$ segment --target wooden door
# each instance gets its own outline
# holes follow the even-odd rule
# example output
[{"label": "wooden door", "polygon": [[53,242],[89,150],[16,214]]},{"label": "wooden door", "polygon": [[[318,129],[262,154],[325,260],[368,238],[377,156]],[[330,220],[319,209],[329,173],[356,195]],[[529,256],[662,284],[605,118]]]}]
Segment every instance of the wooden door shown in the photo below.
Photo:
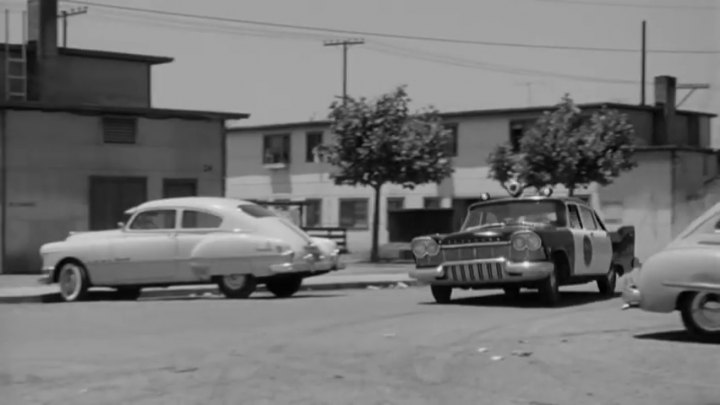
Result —
[{"label": "wooden door", "polygon": [[124,220],[124,212],[128,209],[147,201],[147,177],[119,177],[91,176],[89,187],[89,230],[98,230],[113,229],[117,228],[117,223]]}]

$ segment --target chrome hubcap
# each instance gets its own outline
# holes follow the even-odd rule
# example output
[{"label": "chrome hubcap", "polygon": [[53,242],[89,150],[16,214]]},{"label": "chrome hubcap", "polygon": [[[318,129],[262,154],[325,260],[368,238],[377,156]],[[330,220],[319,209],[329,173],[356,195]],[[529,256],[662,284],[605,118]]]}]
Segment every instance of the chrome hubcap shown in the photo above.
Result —
[{"label": "chrome hubcap", "polygon": [[60,289],[63,296],[69,299],[74,299],[78,295],[81,286],[81,282],[80,269],[75,266],[66,266],[62,271],[59,278]]},{"label": "chrome hubcap", "polygon": [[698,326],[707,331],[712,332],[720,332],[720,295],[715,293],[709,293],[703,292],[695,295],[691,305],[692,317]]},{"label": "chrome hubcap", "polygon": [[224,276],[223,280],[225,285],[229,288],[234,290],[241,289],[246,284],[246,280],[247,276],[245,275],[239,275],[233,274],[235,275],[230,275]]}]

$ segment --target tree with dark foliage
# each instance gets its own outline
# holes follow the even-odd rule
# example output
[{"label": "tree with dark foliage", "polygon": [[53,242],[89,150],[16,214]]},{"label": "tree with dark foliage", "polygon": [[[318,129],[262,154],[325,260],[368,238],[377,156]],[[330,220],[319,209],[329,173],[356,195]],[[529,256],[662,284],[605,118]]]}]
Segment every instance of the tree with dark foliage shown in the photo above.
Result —
[{"label": "tree with dark foliage", "polygon": [[604,107],[588,116],[577,107],[569,95],[565,95],[554,111],[545,112],[531,128],[522,137],[519,144],[519,150],[513,150],[509,143],[500,145],[489,155],[490,177],[504,184],[511,179],[515,179],[525,186],[539,189],[545,186],[563,185],[571,196],[577,188],[594,183],[604,186],[609,184],[623,172],[633,169],[638,164],[633,160],[634,152],[634,128],[628,121],[626,116],[617,111]]},{"label": "tree with dark foliage", "polygon": [[379,261],[378,240],[381,188],[386,184],[396,184],[408,189],[427,183],[439,183],[454,172],[447,152],[452,140],[450,132],[444,129],[439,113],[431,107],[412,113],[408,105],[410,100],[403,85],[375,100],[347,98],[333,103],[330,108],[332,142],[319,148],[319,153],[323,160],[338,169],[332,175],[335,184],[371,187],[374,191],[374,204],[372,226],[372,246],[371,261]]}]

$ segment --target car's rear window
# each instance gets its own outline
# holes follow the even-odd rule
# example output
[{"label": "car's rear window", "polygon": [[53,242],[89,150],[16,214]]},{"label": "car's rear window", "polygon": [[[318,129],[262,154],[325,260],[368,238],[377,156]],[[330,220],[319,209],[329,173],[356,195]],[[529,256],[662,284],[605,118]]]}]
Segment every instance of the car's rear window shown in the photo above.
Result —
[{"label": "car's rear window", "polygon": [[245,213],[256,218],[269,217],[274,217],[278,215],[269,210],[265,208],[258,205],[246,204],[244,205],[239,205],[238,208]]}]

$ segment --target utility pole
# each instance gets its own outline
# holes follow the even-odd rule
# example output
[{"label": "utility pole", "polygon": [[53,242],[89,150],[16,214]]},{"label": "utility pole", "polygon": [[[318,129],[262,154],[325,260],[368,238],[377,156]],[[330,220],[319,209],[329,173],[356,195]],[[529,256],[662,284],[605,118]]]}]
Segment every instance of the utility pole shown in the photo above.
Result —
[{"label": "utility pole", "polygon": [[58,17],[62,19],[63,43],[63,47],[67,47],[68,29],[68,17],[76,16],[87,13],[87,7],[80,7],[78,8],[74,8],[69,10],[65,10],[61,11]]},{"label": "utility pole", "polygon": [[525,81],[523,82],[516,82],[516,85],[521,85],[526,87],[527,89],[527,102],[528,106],[532,106],[533,102],[533,86],[537,84],[539,85],[544,84],[545,84],[545,82],[539,81]]},{"label": "utility pole", "polygon": [[647,53],[646,46],[646,21],[644,20],[642,21],[641,36],[641,92],[641,96],[640,105],[643,106],[646,104],[646,57]]},{"label": "utility pole", "polygon": [[347,103],[346,102],[347,96],[347,55],[349,46],[356,45],[364,44],[364,39],[346,39],[344,40],[332,40],[324,41],[324,46],[342,46],[343,50],[342,69],[342,84],[343,104]]}]

